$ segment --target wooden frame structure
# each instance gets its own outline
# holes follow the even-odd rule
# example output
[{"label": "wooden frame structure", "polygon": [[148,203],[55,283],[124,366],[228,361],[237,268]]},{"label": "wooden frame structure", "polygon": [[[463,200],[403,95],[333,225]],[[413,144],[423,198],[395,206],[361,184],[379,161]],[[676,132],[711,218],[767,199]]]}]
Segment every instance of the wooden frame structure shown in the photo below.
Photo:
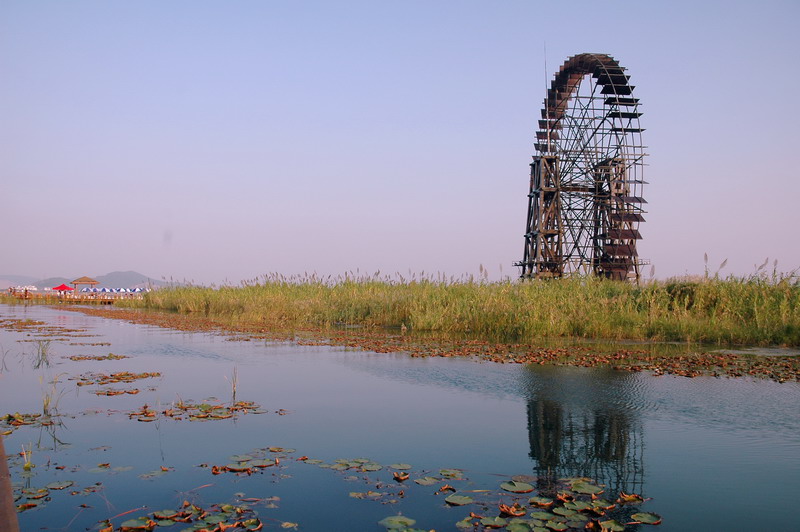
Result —
[{"label": "wooden frame structure", "polygon": [[17,513],[10,474],[8,467],[3,441],[3,436],[0,434],[0,457],[2,457],[2,463],[0,463],[0,530],[8,532],[19,532]]},{"label": "wooden frame structure", "polygon": [[634,90],[624,69],[611,55],[586,53],[570,57],[560,68],[547,92],[535,146],[537,152],[532,161],[523,259],[518,264],[523,278],[555,278],[575,274],[592,274],[616,280],[639,280],[642,261],[638,258],[637,243],[642,237],[637,227],[644,219],[642,205],[647,202],[642,198],[644,148],[641,137],[639,99],[632,96]]},{"label": "wooden frame structure", "polygon": [[70,284],[72,284],[75,291],[79,291],[79,286],[84,285],[90,288],[94,288],[99,282],[96,280],[91,278],[84,276],[72,281]]}]

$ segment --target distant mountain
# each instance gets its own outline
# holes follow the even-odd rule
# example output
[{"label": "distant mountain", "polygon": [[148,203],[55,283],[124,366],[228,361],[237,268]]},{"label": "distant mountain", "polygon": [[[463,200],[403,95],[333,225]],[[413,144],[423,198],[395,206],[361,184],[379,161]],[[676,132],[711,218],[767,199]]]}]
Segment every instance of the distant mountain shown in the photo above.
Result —
[{"label": "distant mountain", "polygon": [[32,284],[37,280],[35,277],[19,275],[10,275],[0,274],[0,290],[4,290],[10,286],[22,286]]},{"label": "distant mountain", "polygon": [[71,279],[61,277],[53,277],[39,280],[27,284],[31,284],[39,288],[40,290],[46,287],[50,288],[58,286],[62,284],[69,284],[69,282],[75,278]]},{"label": "distant mountain", "polygon": [[131,288],[140,287],[144,288],[165,286],[169,284],[165,282],[156,280],[134,271],[127,271],[123,272],[112,272],[105,275],[94,277],[95,280],[99,281],[99,287],[118,288]]},{"label": "distant mountain", "polygon": [[[153,279],[134,271],[118,272],[120,271],[98,276],[89,276],[99,282],[97,288],[113,288],[160,287],[169,285],[170,283]],[[68,278],[64,277],[54,277],[43,279],[38,279],[29,276],[15,275],[0,275],[0,290],[4,290],[10,286],[16,286],[33,285],[41,289],[50,288],[64,284],[68,285],[74,280],[83,275]]]}]

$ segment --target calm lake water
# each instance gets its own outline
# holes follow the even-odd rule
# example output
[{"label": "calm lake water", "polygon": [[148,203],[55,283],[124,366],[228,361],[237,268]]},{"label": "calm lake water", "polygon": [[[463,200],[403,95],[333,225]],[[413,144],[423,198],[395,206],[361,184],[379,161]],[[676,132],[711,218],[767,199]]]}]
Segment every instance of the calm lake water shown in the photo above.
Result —
[{"label": "calm lake water", "polygon": [[[657,530],[797,530],[796,504],[800,497],[800,384],[739,379],[661,377],[596,369],[491,364],[459,359],[424,358],[262,341],[234,341],[228,336],[174,331],[96,318],[52,308],[0,305],[0,320],[29,319],[80,331],[43,337],[41,332],[0,329],[0,414],[40,412],[48,395],[61,416],[53,427],[23,426],[4,438],[13,480],[18,488],[40,488],[54,481],[73,481],[73,487],[51,491],[47,501],[18,515],[22,530],[86,530],[111,517],[116,527],[124,520],[191,501],[201,505],[278,497],[254,506],[267,529],[277,529],[287,521],[306,531],[384,530],[377,521],[399,513],[415,518],[421,529],[456,530],[455,523],[470,513],[470,507],[448,507],[434,492],[443,482],[427,487],[406,482],[404,497],[393,502],[356,499],[349,493],[379,490],[392,483],[389,466],[368,475],[334,471],[293,459],[304,455],[331,465],[338,459],[366,458],[383,465],[411,464],[412,479],[448,468],[464,470],[459,489],[492,489],[517,474],[536,478],[588,476],[608,486],[610,500],[621,490],[653,498],[640,507],[665,518]],[[237,400],[253,401],[268,412],[212,421],[192,421],[160,417],[156,422],[139,422],[127,414],[146,405],[160,411],[178,402],[230,402],[235,378]],[[236,455],[272,446],[295,449],[281,464],[250,476],[212,475],[207,465],[226,465]],[[162,376],[111,387],[141,390],[137,395],[95,396],[96,385],[79,387],[75,378],[88,372],[120,372],[160,372]],[[71,361],[71,355],[105,355],[110,352],[131,357],[122,360]],[[49,364],[34,368],[40,340],[49,340]],[[32,450],[33,469],[26,474],[17,455],[23,448]]]}]

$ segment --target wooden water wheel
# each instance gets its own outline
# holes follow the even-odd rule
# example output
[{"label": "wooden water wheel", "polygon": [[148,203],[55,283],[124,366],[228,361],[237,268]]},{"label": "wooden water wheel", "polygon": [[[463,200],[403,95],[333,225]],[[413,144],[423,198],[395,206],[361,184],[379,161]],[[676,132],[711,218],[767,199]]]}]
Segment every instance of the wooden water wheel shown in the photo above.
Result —
[{"label": "wooden water wheel", "polygon": [[639,279],[639,268],[643,262],[638,258],[637,243],[642,237],[638,227],[644,221],[643,176],[644,147],[642,141],[640,101],[632,95],[634,90],[624,69],[613,57],[603,54],[584,53],[569,58],[556,73],[545,98],[535,142],[536,154],[531,165],[530,188],[523,260],[517,263],[523,278],[556,278],[574,274],[593,274],[616,280]]}]

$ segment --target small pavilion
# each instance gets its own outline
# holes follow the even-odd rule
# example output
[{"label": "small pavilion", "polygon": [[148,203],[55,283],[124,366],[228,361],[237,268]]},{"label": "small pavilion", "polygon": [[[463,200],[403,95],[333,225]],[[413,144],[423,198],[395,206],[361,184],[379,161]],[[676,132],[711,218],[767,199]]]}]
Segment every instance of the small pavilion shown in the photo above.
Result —
[{"label": "small pavilion", "polygon": [[72,281],[70,284],[72,284],[76,292],[78,292],[81,285],[85,285],[93,289],[99,282],[93,279],[86,276],[84,276]]}]

